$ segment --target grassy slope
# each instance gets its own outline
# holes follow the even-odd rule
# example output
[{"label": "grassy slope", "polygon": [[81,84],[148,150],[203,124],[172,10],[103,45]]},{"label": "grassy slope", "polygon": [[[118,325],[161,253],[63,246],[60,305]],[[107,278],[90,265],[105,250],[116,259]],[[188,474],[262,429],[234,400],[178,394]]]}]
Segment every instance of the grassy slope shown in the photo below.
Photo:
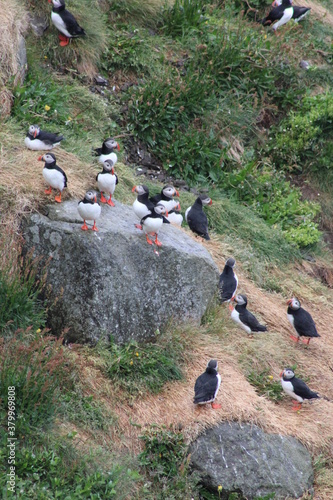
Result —
[{"label": "grassy slope", "polygon": [[[326,460],[326,467],[319,467],[316,476],[315,498],[330,499],[333,487],[332,453],[333,426],[332,403],[322,400],[306,405],[299,414],[290,412],[291,402],[287,397],[277,404],[257,394],[246,378],[252,369],[262,370],[267,368],[276,381],[283,366],[295,364],[299,373],[308,379],[310,387],[333,399],[333,341],[330,335],[333,314],[330,310],[331,291],[312,275],[313,265],[306,263],[295,263],[295,255],[289,246],[277,245],[281,233],[269,228],[249,210],[223,198],[211,207],[212,241],[203,243],[221,270],[228,255],[235,255],[238,261],[239,291],[248,295],[250,309],[269,326],[269,333],[250,340],[231,322],[227,307],[219,307],[210,311],[201,327],[195,329],[190,325],[178,333],[184,338],[185,380],[168,384],[159,395],[143,395],[133,399],[102,375],[99,358],[80,346],[66,353],[81,372],[82,389],[85,395],[91,394],[105,405],[110,415],[118,417],[117,424],[106,429],[97,429],[88,425],[83,425],[77,414],[70,419],[63,417],[54,433],[63,434],[76,430],[75,447],[89,454],[89,449],[100,450],[105,463],[116,449],[122,453],[136,454],[142,446],[138,437],[150,423],[181,426],[187,439],[193,439],[202,429],[219,421],[231,419],[256,423],[268,431],[294,435],[307,445],[314,458],[320,456]],[[36,161],[37,154],[17,146],[22,143],[27,124],[9,120],[0,132],[0,141],[3,153],[0,158],[2,215],[2,230],[17,224],[18,216],[27,211],[39,209],[48,201],[44,195],[40,163]],[[70,179],[70,186],[64,198],[80,197],[88,186],[94,186],[94,179],[97,169],[90,161],[90,147],[98,144],[98,139],[108,128],[103,121],[107,119],[100,100],[96,97],[96,105],[99,110],[97,125],[90,128],[86,123],[79,122],[70,130],[67,145],[55,152]],[[208,408],[194,408],[192,402],[194,381],[210,357],[218,357],[223,382],[219,398],[223,405],[222,411],[215,412]],[[286,318],[286,299],[293,294],[299,296],[316,321],[321,338],[311,343],[308,349],[302,345],[296,346],[289,340],[290,328]],[[132,201],[131,186],[138,182],[131,169],[120,163],[116,166],[120,181],[115,198],[128,204]],[[80,124],[86,130],[84,147],[78,149],[75,140]],[[184,209],[194,200],[193,195],[182,192],[180,200]],[[73,116],[84,106],[84,102],[69,105]],[[54,46],[54,55],[47,49],[50,58],[56,57],[58,47]],[[61,82],[68,83],[65,77],[59,76]],[[157,191],[160,186],[149,184]],[[22,182],[23,174],[28,181]],[[232,388],[227,382],[233,380]],[[49,120],[45,113],[45,124]],[[93,120],[93,112],[88,116]]]}]

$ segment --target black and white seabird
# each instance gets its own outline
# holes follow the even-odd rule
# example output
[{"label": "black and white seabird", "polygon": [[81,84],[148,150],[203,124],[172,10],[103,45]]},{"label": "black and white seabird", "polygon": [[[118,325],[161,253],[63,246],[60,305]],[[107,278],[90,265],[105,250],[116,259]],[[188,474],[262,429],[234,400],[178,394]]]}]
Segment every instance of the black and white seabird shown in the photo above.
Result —
[{"label": "black and white seabird", "polygon": [[[292,19],[296,22],[298,22],[304,19],[309,13],[311,9],[310,7],[305,7],[293,6],[293,14]],[[282,0],[275,0],[272,4],[273,8],[274,7],[280,6],[282,4]]]},{"label": "black and white seabird", "polygon": [[179,197],[179,191],[172,186],[168,185],[162,188],[161,193],[158,194],[150,198],[150,201],[155,205],[158,203],[160,203],[165,206],[165,207],[167,211],[172,210],[177,206],[178,202],[178,201],[173,199],[175,196]]},{"label": "black and white seabird", "polygon": [[219,283],[219,292],[221,304],[223,302],[229,302],[235,294],[237,289],[238,283],[238,278],[234,270],[236,263],[235,259],[231,257],[227,259],[223,271],[220,276]]},{"label": "black and white seabird", "polygon": [[55,196],[55,201],[61,204],[61,195],[64,188],[67,187],[67,177],[65,173],[56,163],[56,156],[52,153],[47,153],[37,159],[40,161],[44,161],[45,163],[43,170],[43,176],[46,182],[49,186],[49,188],[45,190],[45,194],[51,194],[53,188],[59,190],[59,194]]},{"label": "black and white seabird", "polygon": [[221,377],[218,371],[218,364],[217,360],[210,360],[207,365],[206,371],[197,378],[194,389],[195,394],[194,399],[194,404],[202,405],[211,403],[213,409],[219,409],[223,406],[220,404],[214,403],[221,384]]},{"label": "black and white seabird", "polygon": [[[97,174],[96,179],[99,189],[101,193],[101,202],[106,203],[110,206],[114,207],[115,205],[112,199],[112,195],[114,194],[115,188],[118,183],[118,178],[114,171],[114,165],[112,160],[106,160],[103,165],[103,171]],[[104,193],[109,194],[108,200],[104,197]]]},{"label": "black and white seabird", "polygon": [[54,133],[42,131],[38,125],[31,125],[29,128],[28,133],[26,137],[24,142],[26,147],[32,150],[52,150],[55,146],[59,145],[62,140],[64,140],[64,136],[58,133]]},{"label": "black and white seabird", "polygon": [[207,240],[211,240],[208,233],[208,220],[206,215],[203,210],[203,206],[212,205],[212,201],[211,198],[205,195],[200,195],[196,200],[193,205],[186,210],[185,214],[185,218],[191,230],[198,235]]},{"label": "black and white seabird", "polygon": [[176,203],[178,204],[170,211],[168,211],[168,215],[167,220],[172,224],[176,225],[180,227],[181,226],[183,221],[183,217],[181,213],[180,212],[181,208],[180,203]]},{"label": "black and white seabird", "polygon": [[299,300],[295,296],[293,298],[287,301],[288,307],[287,311],[287,315],[288,319],[295,330],[298,337],[292,336],[291,337],[295,342],[299,341],[300,337],[307,337],[307,340],[303,339],[301,340],[308,345],[311,339],[311,338],[320,337],[318,333],[313,319],[311,315],[306,310],[302,308]]},{"label": "black and white seabird", "polygon": [[279,27],[285,24],[291,20],[293,15],[294,9],[292,5],[292,0],[282,0],[281,5],[275,7],[269,12],[268,16],[263,19],[262,22],[263,25],[270,25],[275,32]]},{"label": "black and white seabird", "polygon": [[[168,215],[167,211],[163,205],[158,203],[150,214],[144,216],[141,220],[141,225],[143,230],[146,234],[146,239],[148,244],[152,245],[154,242],[157,246],[161,246],[162,244],[158,239],[158,233],[162,226],[164,221],[164,216]],[[148,236],[155,236],[155,240],[153,242]]]},{"label": "black and white seabird", "polygon": [[[132,192],[137,192],[137,197],[132,206],[135,214],[140,220],[147,215],[152,213],[154,209],[154,203],[149,200],[149,188],[145,185],[138,185],[133,187]],[[134,225],[139,229],[142,229],[142,227],[139,223]]]},{"label": "black and white seabird", "polygon": [[104,141],[101,148],[97,148],[92,151],[94,155],[99,157],[98,161],[103,164],[106,160],[112,160],[113,164],[115,165],[118,159],[117,154],[113,151],[118,150],[119,152],[120,148],[119,143],[112,138],[108,138],[104,140]]},{"label": "black and white seabird", "polygon": [[60,44],[62,46],[68,45],[70,39],[86,35],[84,28],[80,27],[74,16],[65,8],[65,0],[47,0],[54,5],[53,6],[51,16],[51,20],[54,25],[63,35],[59,34]]},{"label": "black and white seabird", "polygon": [[97,200],[96,193],[90,189],[85,195],[84,199],[78,203],[78,211],[81,217],[84,221],[84,223],[81,227],[82,230],[86,231],[89,229],[86,223],[86,220],[93,220],[94,222],[92,229],[94,231],[98,231],[96,225],[96,221],[100,216],[101,212],[101,208]]},{"label": "black and white seabird", "polygon": [[300,410],[305,399],[306,400],[320,398],[320,396],[315,392],[311,391],[304,381],[295,377],[294,371],[290,368],[285,368],[280,375],[282,388],[286,394],[287,394],[295,400],[295,403],[293,400],[293,410],[295,411]]},{"label": "black and white seabird", "polygon": [[231,314],[231,318],[237,323],[249,334],[256,332],[263,332],[267,331],[267,326],[261,325],[253,314],[247,310],[247,297],[244,295],[236,295],[234,299],[237,305],[232,310]]}]

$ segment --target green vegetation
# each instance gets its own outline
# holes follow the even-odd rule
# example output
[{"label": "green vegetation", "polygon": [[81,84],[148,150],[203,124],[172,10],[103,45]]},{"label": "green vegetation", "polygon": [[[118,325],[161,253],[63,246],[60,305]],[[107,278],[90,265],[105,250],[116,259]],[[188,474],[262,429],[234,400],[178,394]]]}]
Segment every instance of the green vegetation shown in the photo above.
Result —
[{"label": "green vegetation", "polygon": [[129,394],[134,395],[138,395],[146,392],[147,390],[153,393],[158,393],[167,381],[180,380],[182,376],[183,353],[184,343],[180,336],[176,334],[164,334],[159,337],[156,343],[148,343],[141,345],[134,341],[128,343],[120,346],[112,342],[109,346],[97,345],[97,351],[103,361],[104,370],[109,378],[117,385],[123,389]]},{"label": "green vegetation", "polygon": [[275,402],[282,400],[283,390],[280,381],[275,381],[271,375],[269,369],[265,369],[259,373],[259,372],[255,370],[248,373],[247,378],[250,383],[254,386],[259,395],[263,395],[269,399]]}]

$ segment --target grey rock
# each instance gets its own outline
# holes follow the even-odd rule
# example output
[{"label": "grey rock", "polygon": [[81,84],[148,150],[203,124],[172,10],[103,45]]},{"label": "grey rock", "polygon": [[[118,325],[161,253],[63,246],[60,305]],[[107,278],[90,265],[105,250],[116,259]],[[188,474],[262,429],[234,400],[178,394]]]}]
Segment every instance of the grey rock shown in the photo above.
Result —
[{"label": "grey rock", "polygon": [[293,437],[264,433],[259,427],[246,424],[242,425],[235,423],[223,423],[210,429],[200,436],[192,444],[190,448],[192,467],[200,473],[203,483],[207,489],[217,492],[218,485],[223,485],[222,498],[227,499],[230,494],[234,492],[240,493],[248,500],[274,493],[274,500],[293,498],[298,498],[313,487],[313,472],[310,454],[302,444]]},{"label": "grey rock", "polygon": [[101,76],[102,75],[98,75],[94,77],[94,79],[97,85],[106,86],[108,85],[108,80]]},{"label": "grey rock", "polygon": [[172,320],[199,323],[216,291],[219,277],[218,269],[206,249],[179,229],[169,224],[164,224],[158,236],[163,245],[155,254],[153,248],[147,244],[144,233],[133,226],[138,221],[131,207],[123,205],[116,201],[116,207],[102,206],[102,215],[97,222],[98,232],[80,230],[82,222],[77,210],[77,201],[69,201],[61,204],[48,206],[48,215],[34,214],[27,218],[22,228],[25,241],[25,251],[33,250],[34,256],[42,256],[50,260],[47,266],[47,282],[51,287],[48,323],[54,334],[58,335],[67,327],[69,331],[67,336],[70,341],[94,342],[112,335],[117,343],[123,343],[133,339],[141,342],[154,339],[157,329],[162,329]]},{"label": "grey rock", "polygon": [[18,71],[15,76],[15,86],[19,82],[22,84],[26,75],[28,69],[27,58],[26,47],[25,40],[23,36],[20,36],[17,54]]},{"label": "grey rock", "polygon": [[29,23],[35,35],[39,37],[43,36],[44,32],[46,31],[49,26],[49,21],[48,17],[44,15],[34,14],[29,14]]}]

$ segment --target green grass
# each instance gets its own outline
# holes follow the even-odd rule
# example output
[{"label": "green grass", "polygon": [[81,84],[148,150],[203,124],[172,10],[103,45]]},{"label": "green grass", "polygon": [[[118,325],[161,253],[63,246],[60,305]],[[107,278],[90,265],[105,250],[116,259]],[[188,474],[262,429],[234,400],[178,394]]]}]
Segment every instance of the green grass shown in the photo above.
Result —
[{"label": "green grass", "polygon": [[112,343],[109,347],[101,344],[97,346],[96,350],[102,360],[105,374],[112,380],[114,384],[133,396],[137,396],[148,391],[152,393],[158,393],[167,381],[179,380],[183,378],[182,369],[184,350],[184,339],[177,333],[170,334],[164,333],[159,336],[156,343],[149,343],[141,345],[134,341],[132,341],[124,345],[119,345]]}]

